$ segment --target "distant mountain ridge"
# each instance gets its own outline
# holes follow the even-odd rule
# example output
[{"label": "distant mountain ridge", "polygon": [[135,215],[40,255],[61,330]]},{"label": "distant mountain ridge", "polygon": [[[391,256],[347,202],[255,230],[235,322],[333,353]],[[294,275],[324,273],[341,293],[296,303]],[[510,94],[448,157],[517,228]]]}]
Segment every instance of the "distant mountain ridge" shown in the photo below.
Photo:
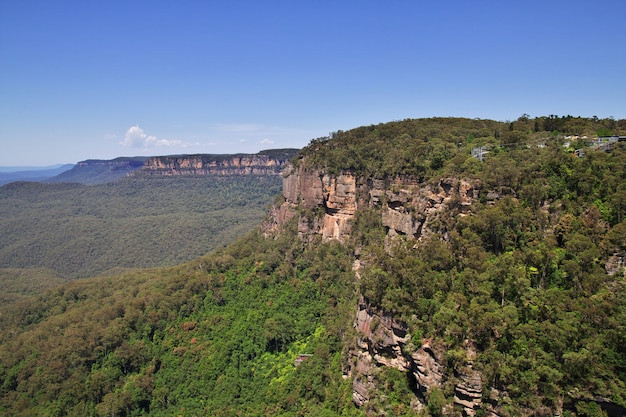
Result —
[{"label": "distant mountain ridge", "polygon": [[277,149],[262,151],[256,154],[226,154],[222,155],[204,154],[161,156],[148,158],[140,170],[135,171],[130,175],[137,176],[196,176],[217,175],[221,176],[232,175],[277,175],[281,173],[287,162],[297,155],[299,149]]},{"label": "distant mountain ridge", "polygon": [[0,167],[0,185],[17,181],[37,181],[35,182],[45,181],[66,171],[71,169],[74,165],[70,164],[66,164],[62,165],[56,165],[48,167],[43,167],[39,168],[35,167]]},{"label": "distant mountain ridge", "polygon": [[148,158],[146,157],[120,157],[112,160],[100,160],[94,159],[78,162],[73,168],[58,175],[48,181],[53,183],[72,182],[86,184],[98,184],[113,181],[125,176],[135,170],[140,169]]},{"label": "distant mountain ridge", "polygon": [[104,160],[92,159],[78,162],[73,168],[45,181],[54,183],[69,182],[88,184],[99,184],[117,180],[128,175],[140,177],[163,176],[167,177],[174,176],[238,175],[278,175],[289,160],[296,156],[298,149],[275,149],[261,151],[255,154],[199,154],[144,157],[121,157],[110,160]]}]

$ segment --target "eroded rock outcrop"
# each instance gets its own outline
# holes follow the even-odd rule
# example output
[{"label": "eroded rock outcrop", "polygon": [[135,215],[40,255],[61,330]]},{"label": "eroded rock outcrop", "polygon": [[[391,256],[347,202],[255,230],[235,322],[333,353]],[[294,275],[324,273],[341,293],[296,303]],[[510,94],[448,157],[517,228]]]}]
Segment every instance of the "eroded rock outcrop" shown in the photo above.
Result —
[{"label": "eroded rock outcrop", "polygon": [[618,273],[622,273],[626,278],[626,252],[615,253],[610,256],[605,264],[605,269],[608,275],[614,275]]},{"label": "eroded rock outcrop", "polygon": [[[453,403],[465,416],[472,417],[482,406],[483,385],[481,373],[473,369],[472,364],[475,353],[472,345],[468,342],[466,348],[467,364],[460,369],[447,369],[444,362],[444,353],[442,349],[435,346],[430,339],[413,340],[405,323],[368,305],[365,298],[359,300],[354,326],[357,332],[357,341],[355,346],[349,353],[350,357],[345,373],[347,377],[351,377],[353,382],[353,400],[358,407],[366,407],[378,394],[376,377],[382,367],[391,367],[407,374],[407,378],[415,395],[412,406],[415,411],[426,407],[428,395],[435,389],[442,389],[445,382],[452,383],[454,392]],[[491,410],[487,415],[496,416]],[[377,410],[370,410],[372,414],[376,414]]]},{"label": "eroded rock outcrop", "polygon": [[351,359],[345,374],[353,379],[353,400],[355,404],[361,407],[369,403],[372,398],[377,395],[376,378],[379,368],[384,367],[391,367],[405,373],[411,383],[411,389],[416,396],[413,406],[417,410],[425,406],[425,394],[436,387],[440,387],[444,378],[444,368],[442,354],[434,349],[429,340],[413,341],[408,332],[408,326],[404,323],[395,319],[391,315],[382,313],[368,305],[365,299],[361,298],[358,305],[358,309],[354,325],[357,331],[357,344],[350,352]]},{"label": "eroded rock outcrop", "polygon": [[283,194],[285,201],[274,213],[275,224],[280,224],[283,220],[292,218],[300,208],[299,232],[303,236],[317,234],[327,240],[334,239],[344,242],[351,230],[351,223],[357,210],[370,207],[376,207],[381,209],[382,222],[389,236],[404,235],[418,239],[423,235],[429,233],[429,224],[437,215],[454,206],[461,215],[479,195],[476,186],[468,181],[455,179],[445,179],[436,184],[422,184],[411,179],[397,178],[389,180],[358,178],[354,173],[347,171],[334,175],[301,166],[296,167],[289,165],[284,169]]},{"label": "eroded rock outcrop", "polygon": [[470,365],[469,372],[460,373],[459,377],[460,381],[454,386],[454,404],[455,404],[463,408],[464,415],[473,417],[478,409],[480,408],[482,401],[482,391],[483,389],[481,375],[479,372],[472,370]]},{"label": "eroded rock outcrop", "polygon": [[289,166],[284,170],[283,195],[285,201],[278,209],[275,214],[275,224],[281,224],[281,219],[291,219],[299,208],[303,209],[305,213],[299,218],[299,233],[304,236],[311,234],[321,234],[324,239],[336,239],[342,242],[350,232],[350,222],[359,206],[357,199],[357,178],[350,173],[333,176],[314,170]]}]

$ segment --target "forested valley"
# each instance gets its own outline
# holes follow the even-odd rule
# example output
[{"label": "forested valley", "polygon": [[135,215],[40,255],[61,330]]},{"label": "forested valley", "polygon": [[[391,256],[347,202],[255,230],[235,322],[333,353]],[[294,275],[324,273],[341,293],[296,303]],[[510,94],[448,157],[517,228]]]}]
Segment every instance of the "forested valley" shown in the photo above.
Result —
[{"label": "forested valley", "polygon": [[195,258],[223,245],[246,233],[259,223],[281,188],[281,176],[237,176],[189,177],[126,178],[97,185],[70,183],[50,184],[30,182],[14,182],[0,188],[0,268],[48,268],[60,277],[68,279],[90,277],[113,269],[169,266]]},{"label": "forested valley", "polygon": [[[308,205],[304,198],[289,203],[275,186],[275,205],[252,232],[207,254],[177,258],[178,265],[126,271],[77,280],[16,298],[0,307],[0,414],[11,416],[378,416],[623,416],[626,412],[626,145],[622,140],[596,147],[598,137],[626,135],[626,120],[550,116],[534,118],[524,115],[513,122],[452,118],[414,119],[361,127],[310,141],[292,166],[321,180],[320,205]],[[347,201],[331,200],[324,184],[337,184],[340,174],[358,179],[348,233],[343,239],[325,238],[319,232]],[[393,232],[389,219],[400,215],[422,225],[412,234]],[[473,192],[455,196],[447,187],[463,181]],[[372,318],[365,333],[357,319],[366,313]],[[139,183],[130,182],[126,198],[141,192]],[[179,204],[154,191],[155,203]],[[448,196],[436,207],[427,204],[438,193]],[[78,216],[92,214],[85,204],[75,207]],[[479,159],[473,150],[483,147],[488,150]],[[7,199],[19,192],[3,188]]]}]

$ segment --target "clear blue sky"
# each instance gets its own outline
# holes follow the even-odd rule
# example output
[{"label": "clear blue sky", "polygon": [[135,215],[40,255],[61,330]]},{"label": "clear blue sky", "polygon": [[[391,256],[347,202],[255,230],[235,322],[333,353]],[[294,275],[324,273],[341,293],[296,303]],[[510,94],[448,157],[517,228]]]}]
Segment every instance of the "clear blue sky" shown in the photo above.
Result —
[{"label": "clear blue sky", "polygon": [[527,112],[531,117],[552,114],[626,118],[626,0],[564,1],[403,1],[324,1],[130,1],[0,0],[0,166],[68,164],[91,158],[108,159],[120,156],[207,153],[257,152],[262,149],[305,146],[310,140],[333,131],[405,118],[452,116],[513,120]]}]

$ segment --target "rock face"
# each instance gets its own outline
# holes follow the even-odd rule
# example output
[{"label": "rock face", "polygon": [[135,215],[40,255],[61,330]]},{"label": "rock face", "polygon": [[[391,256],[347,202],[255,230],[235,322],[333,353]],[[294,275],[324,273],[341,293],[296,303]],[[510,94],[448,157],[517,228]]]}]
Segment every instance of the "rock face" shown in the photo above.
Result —
[{"label": "rock face", "polygon": [[377,180],[358,178],[351,172],[344,172],[337,175],[330,175],[317,170],[288,165],[284,172],[283,191],[284,203],[274,214],[276,224],[293,217],[299,208],[306,211],[300,216],[299,229],[301,235],[319,234],[326,240],[335,239],[344,242],[351,230],[351,223],[357,210],[369,207],[382,207],[382,222],[390,237],[399,234],[417,238],[429,232],[429,223],[434,217],[453,205],[462,213],[478,196],[474,185],[467,181],[454,179],[441,180],[437,185],[424,185],[411,180],[398,178],[391,180]]},{"label": "rock face", "polygon": [[233,175],[280,175],[288,161],[297,154],[298,149],[282,149],[278,150],[264,151],[257,154],[213,155],[205,154],[149,157],[141,169],[132,174],[136,176],[195,176],[218,175],[222,176]]},{"label": "rock face", "polygon": [[[427,397],[434,388],[441,389],[446,381],[455,380],[453,402],[462,412],[464,416],[474,416],[481,406],[483,387],[481,374],[472,369],[473,350],[468,343],[466,353],[469,363],[461,369],[446,369],[443,358],[444,352],[432,344],[431,340],[412,340],[406,324],[395,319],[391,315],[380,312],[368,305],[365,299],[360,298],[354,326],[357,331],[357,344],[349,353],[350,359],[344,373],[353,380],[353,402],[360,407],[367,407],[368,403],[377,395],[376,376],[380,367],[391,367],[408,374],[408,379],[415,396],[412,406],[416,412],[427,407]],[[368,409],[368,415],[377,415],[378,410]],[[496,416],[491,411],[487,415]]]},{"label": "rock face", "polygon": [[605,265],[606,270],[608,275],[614,275],[618,273],[622,273],[626,278],[626,252],[622,252],[620,253],[615,253],[609,257]]},{"label": "rock face", "polygon": [[432,389],[441,385],[444,370],[441,352],[435,352],[428,340],[424,340],[415,345],[416,341],[412,341],[405,323],[397,321],[390,315],[372,309],[362,297],[358,305],[358,310],[354,325],[357,331],[357,345],[350,353],[352,359],[348,362],[355,364],[346,368],[346,374],[353,379],[353,400],[357,406],[365,406],[377,392],[375,381],[377,369],[381,367],[391,367],[403,372],[410,374],[411,388],[416,395],[414,406],[417,410],[424,407],[424,395]]},{"label": "rock face", "polygon": [[457,383],[454,388],[454,404],[458,405],[462,408],[465,415],[473,417],[478,409],[480,408],[482,401],[482,389],[483,389],[481,376],[480,372],[472,371],[470,365],[470,372],[466,373],[461,373],[459,376],[460,382]]}]

